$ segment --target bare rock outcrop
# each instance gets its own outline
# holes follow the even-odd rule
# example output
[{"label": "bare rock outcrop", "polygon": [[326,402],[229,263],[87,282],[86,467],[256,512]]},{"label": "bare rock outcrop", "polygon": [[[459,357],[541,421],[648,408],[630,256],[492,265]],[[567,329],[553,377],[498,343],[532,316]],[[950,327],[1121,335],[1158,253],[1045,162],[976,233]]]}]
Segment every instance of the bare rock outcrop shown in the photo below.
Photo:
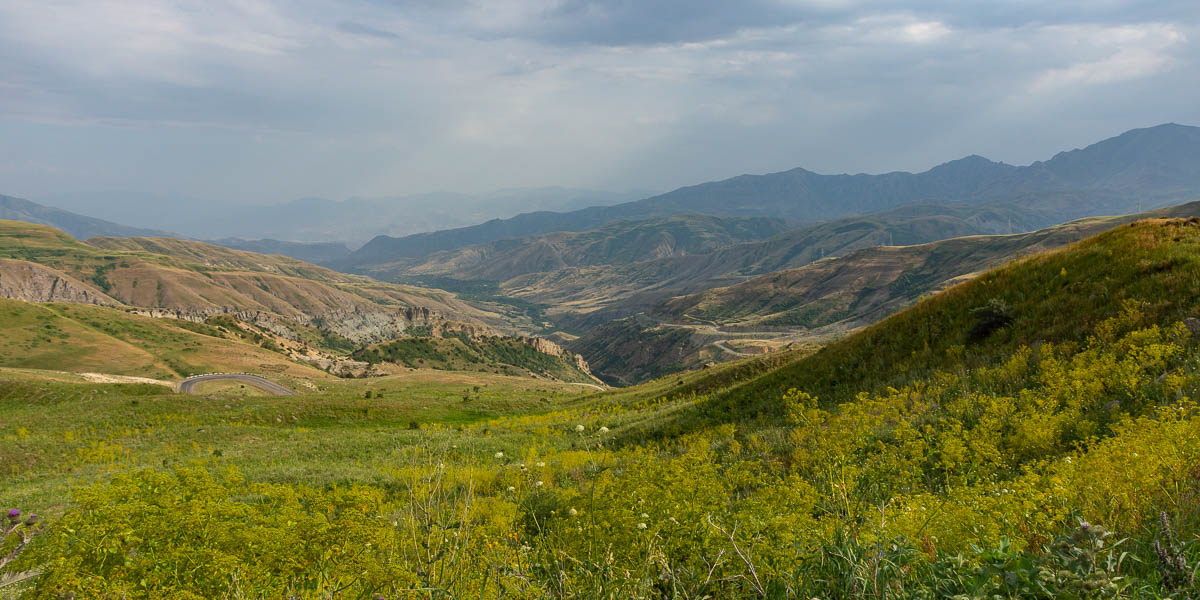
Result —
[{"label": "bare rock outcrop", "polygon": [[572,361],[576,368],[589,376],[594,377],[587,362],[581,355],[568,351],[556,343],[548,339],[540,337],[524,337],[520,338],[522,342],[532,347],[539,352],[552,356]]},{"label": "bare rock outcrop", "polygon": [[0,260],[0,297],[21,300],[29,302],[61,302],[87,304],[106,306],[119,306],[119,303],[94,286],[75,279],[56,270],[30,262],[15,260]]}]

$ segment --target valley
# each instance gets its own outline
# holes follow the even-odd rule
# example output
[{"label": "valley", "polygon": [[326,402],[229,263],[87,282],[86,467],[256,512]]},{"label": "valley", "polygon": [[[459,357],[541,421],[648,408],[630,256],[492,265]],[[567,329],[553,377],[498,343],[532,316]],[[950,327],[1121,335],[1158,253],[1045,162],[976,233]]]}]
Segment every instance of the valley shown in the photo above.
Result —
[{"label": "valley", "polygon": [[[561,584],[577,593],[648,597],[670,584],[717,597],[754,597],[760,586],[787,595],[871,594],[859,580],[837,578],[884,560],[901,567],[877,575],[890,590],[977,594],[1003,591],[996,579],[974,577],[978,564],[1002,558],[1000,569],[1054,570],[1040,585],[1058,595],[1099,577],[1162,586],[1152,544],[1165,538],[1163,522],[1187,536],[1196,528],[1193,471],[1200,466],[1198,417],[1191,399],[1200,391],[1196,335],[1200,324],[1200,218],[1150,218],[1118,225],[1091,237],[996,267],[821,348],[783,350],[599,393],[569,383],[500,374],[422,369],[360,380],[315,376],[294,396],[263,396],[225,388],[187,397],[155,384],[83,382],[50,370],[0,368],[0,459],[6,478],[0,502],[33,511],[50,524],[13,566],[38,573],[15,589],[37,597],[65,589],[95,597],[127,590],[197,590],[209,596],[251,589],[316,597],[345,593],[402,597],[415,587],[436,587],[457,595],[555,596]],[[1071,557],[1085,551],[1137,557],[1094,570],[1078,566]],[[220,559],[201,570],[189,568],[198,547]],[[77,542],[106,539],[115,524],[124,532],[99,550]],[[116,308],[72,304],[72,310],[118,312]],[[27,311],[63,309],[9,300]],[[753,559],[711,562],[737,550]],[[318,560],[325,578],[309,577]]]},{"label": "valley", "polygon": [[[685,212],[454,246],[436,233],[424,255],[403,250],[355,267],[337,245],[238,241],[247,248],[325,253],[344,272],[290,257],[129,230],[79,240],[49,225],[0,220],[0,503],[40,517],[4,525],[33,541],[0,565],[0,598],[121,597],[576,597],[1064,597],[1090,585],[1116,599],[1186,597],[1186,569],[1163,567],[1162,550],[1176,532],[1196,537],[1200,422],[1194,400],[1200,389],[1200,201],[1061,221],[1066,214],[1200,196],[1177,170],[1147,195],[1119,199],[1115,192],[1136,176],[1121,168],[1099,177],[1078,160],[1112,152],[1101,147],[1020,169],[973,158],[918,175],[822,180],[800,171],[787,177],[874,194],[885,210],[809,222],[770,203],[735,215]],[[1083,201],[1062,189],[1013,199],[1011,179],[1028,188],[1037,177],[1108,182]],[[931,186],[975,198],[971,202],[899,202]],[[1175,545],[1172,565],[1200,564],[1191,546]],[[699,188],[679,190],[679,198],[706,198]],[[672,207],[670,194],[639,206]],[[979,177],[971,186],[947,174]]]},{"label": "valley", "polygon": [[0,2],[0,600],[1200,600],[1200,103],[1200,12],[1191,0],[1079,2],[632,2],[625,0],[466,2],[120,0],[101,2]]}]

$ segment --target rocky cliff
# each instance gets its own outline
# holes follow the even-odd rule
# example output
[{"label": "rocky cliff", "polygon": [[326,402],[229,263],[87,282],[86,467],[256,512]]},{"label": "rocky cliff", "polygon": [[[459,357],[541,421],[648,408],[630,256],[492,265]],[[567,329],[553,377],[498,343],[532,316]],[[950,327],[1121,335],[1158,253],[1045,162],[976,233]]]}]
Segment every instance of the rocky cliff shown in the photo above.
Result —
[{"label": "rocky cliff", "polygon": [[121,305],[95,287],[70,277],[56,270],[33,263],[16,260],[0,260],[0,297],[33,302],[63,302],[115,306]]}]

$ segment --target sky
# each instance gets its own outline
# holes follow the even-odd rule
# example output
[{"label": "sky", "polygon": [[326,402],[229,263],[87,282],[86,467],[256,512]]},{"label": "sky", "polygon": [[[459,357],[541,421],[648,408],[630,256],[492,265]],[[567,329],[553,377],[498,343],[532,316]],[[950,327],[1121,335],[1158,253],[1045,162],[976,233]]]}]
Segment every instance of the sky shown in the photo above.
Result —
[{"label": "sky", "polygon": [[1053,1],[729,0],[201,0],[0,0],[0,193],[37,199],[65,195],[111,201],[113,190],[156,195],[179,202],[276,204],[302,197],[378,197],[440,191],[475,193],[504,188],[554,186],[609,190],[665,190],[746,173],[766,173],[801,166],[821,173],[919,171],[971,153],[1021,165],[1136,128],[1167,122],[1200,123],[1200,13],[1194,1],[1070,0]]}]

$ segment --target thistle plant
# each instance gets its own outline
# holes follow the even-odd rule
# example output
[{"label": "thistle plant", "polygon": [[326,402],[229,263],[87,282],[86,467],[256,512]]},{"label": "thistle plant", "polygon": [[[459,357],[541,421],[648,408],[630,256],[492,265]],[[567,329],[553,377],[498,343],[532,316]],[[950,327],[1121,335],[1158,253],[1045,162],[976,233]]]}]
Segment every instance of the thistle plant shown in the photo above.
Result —
[{"label": "thistle plant", "polygon": [[0,587],[5,587],[30,578],[36,575],[37,571],[15,572],[11,573],[7,572],[8,565],[15,561],[28,544],[41,530],[40,523],[37,515],[33,513],[23,519],[20,509],[10,509],[7,514],[5,520],[0,527],[0,558]]}]

